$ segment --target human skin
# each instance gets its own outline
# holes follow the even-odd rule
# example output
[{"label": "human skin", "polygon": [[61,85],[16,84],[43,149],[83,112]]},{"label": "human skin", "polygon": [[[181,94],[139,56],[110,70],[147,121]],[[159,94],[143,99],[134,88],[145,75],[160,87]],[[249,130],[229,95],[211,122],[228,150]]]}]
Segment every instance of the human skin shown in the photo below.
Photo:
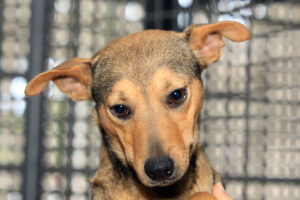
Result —
[{"label": "human skin", "polygon": [[225,191],[223,186],[221,186],[223,185],[219,183],[215,185],[213,189],[213,194],[217,199],[218,200],[233,200],[233,199],[229,197],[227,193]]}]

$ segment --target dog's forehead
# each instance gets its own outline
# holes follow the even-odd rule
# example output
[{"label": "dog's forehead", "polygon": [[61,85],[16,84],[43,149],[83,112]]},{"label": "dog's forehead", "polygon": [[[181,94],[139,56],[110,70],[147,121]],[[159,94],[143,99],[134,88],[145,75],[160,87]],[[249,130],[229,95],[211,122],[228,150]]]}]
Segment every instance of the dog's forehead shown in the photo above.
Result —
[{"label": "dog's forehead", "polygon": [[179,33],[169,31],[153,30],[149,30],[125,36],[114,41],[105,48],[97,53],[93,58],[94,63],[93,70],[93,84],[92,88],[93,96],[96,101],[104,102],[106,98],[111,91],[116,81],[123,79],[128,79],[136,84],[140,87],[145,87],[149,84],[154,73],[161,68],[167,68],[177,73],[183,74],[189,77],[193,77],[199,73],[196,60],[188,46],[185,38]]}]

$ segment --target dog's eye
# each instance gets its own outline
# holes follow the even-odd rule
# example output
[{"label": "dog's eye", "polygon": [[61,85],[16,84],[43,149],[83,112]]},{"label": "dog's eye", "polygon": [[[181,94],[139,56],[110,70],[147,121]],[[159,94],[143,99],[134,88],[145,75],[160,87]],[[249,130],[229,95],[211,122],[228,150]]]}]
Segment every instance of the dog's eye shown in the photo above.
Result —
[{"label": "dog's eye", "polygon": [[125,118],[130,114],[129,110],[126,106],[122,105],[116,105],[110,108],[110,109],[113,114],[119,118]]},{"label": "dog's eye", "polygon": [[183,103],[186,98],[186,89],[184,88],[180,89],[177,89],[170,93],[169,97],[168,98],[168,103],[172,105],[178,105],[182,103]]}]

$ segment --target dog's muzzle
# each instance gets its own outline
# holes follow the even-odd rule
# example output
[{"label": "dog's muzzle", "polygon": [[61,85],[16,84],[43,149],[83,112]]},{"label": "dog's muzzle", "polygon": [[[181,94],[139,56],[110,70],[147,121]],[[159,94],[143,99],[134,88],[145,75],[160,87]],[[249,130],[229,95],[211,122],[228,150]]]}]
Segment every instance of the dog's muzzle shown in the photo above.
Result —
[{"label": "dog's muzzle", "polygon": [[161,157],[157,157],[151,158],[146,160],[144,167],[144,170],[146,174],[151,180],[156,181],[163,181],[167,180],[171,178],[174,172],[174,161],[168,156],[159,156]]}]

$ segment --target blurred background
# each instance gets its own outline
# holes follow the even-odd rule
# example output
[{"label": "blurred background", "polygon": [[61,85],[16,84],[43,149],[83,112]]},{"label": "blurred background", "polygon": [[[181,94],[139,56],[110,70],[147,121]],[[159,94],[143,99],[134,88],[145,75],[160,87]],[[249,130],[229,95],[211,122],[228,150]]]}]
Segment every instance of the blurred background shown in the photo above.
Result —
[{"label": "blurred background", "polygon": [[0,0],[0,200],[31,200],[35,199],[50,200],[84,200],[90,198],[90,188],[87,180],[93,175],[99,164],[99,148],[101,144],[101,137],[91,118],[92,103],[86,102],[72,102],[52,84],[42,95],[29,99],[25,98],[23,91],[28,81],[38,73],[52,68],[61,62],[74,56],[90,57],[98,50],[114,39],[126,34],[146,29],[160,29],[180,31],[192,23],[208,23],[226,20],[240,21],[251,30],[252,36],[250,41],[236,44],[228,41],[221,59],[203,74],[206,96],[201,122],[201,141],[214,168],[223,176],[229,194],[236,200],[300,200],[300,2],[296,0],[167,0],[131,1],[109,0]]}]

